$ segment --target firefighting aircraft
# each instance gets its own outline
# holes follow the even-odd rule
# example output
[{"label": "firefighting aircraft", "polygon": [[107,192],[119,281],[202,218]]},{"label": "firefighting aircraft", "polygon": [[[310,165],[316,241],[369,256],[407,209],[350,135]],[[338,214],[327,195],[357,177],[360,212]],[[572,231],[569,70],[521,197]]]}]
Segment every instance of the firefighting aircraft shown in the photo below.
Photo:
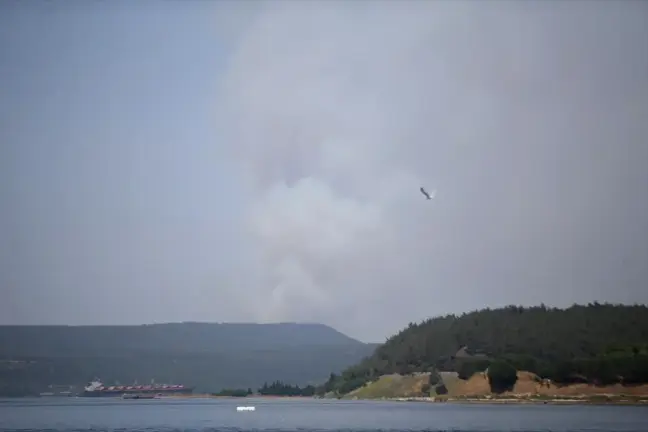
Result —
[{"label": "firefighting aircraft", "polygon": [[433,190],[431,194],[430,194],[422,187],[420,187],[420,189],[421,193],[425,196],[427,200],[430,200],[434,198],[436,194],[436,190]]}]

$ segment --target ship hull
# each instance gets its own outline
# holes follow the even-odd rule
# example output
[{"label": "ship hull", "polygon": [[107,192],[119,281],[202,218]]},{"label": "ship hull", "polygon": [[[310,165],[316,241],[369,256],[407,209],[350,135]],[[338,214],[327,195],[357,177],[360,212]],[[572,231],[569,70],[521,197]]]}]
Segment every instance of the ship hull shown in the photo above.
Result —
[{"label": "ship hull", "polygon": [[121,397],[124,395],[159,395],[164,396],[187,395],[192,394],[193,390],[192,388],[183,388],[181,389],[154,389],[146,390],[142,389],[132,390],[101,390],[85,391],[78,395],[81,397]]}]

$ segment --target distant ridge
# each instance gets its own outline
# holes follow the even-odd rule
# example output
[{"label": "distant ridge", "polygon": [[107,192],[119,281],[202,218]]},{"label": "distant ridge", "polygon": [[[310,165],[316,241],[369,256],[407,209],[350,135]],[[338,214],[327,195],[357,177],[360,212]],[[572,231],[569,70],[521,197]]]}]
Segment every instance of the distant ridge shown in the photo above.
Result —
[{"label": "distant ridge", "polygon": [[113,355],[117,353],[171,352],[176,353],[211,353],[236,350],[271,350],[301,347],[350,346],[359,346],[364,344],[326,325],[313,323],[302,324],[290,323],[257,324],[253,323],[208,323],[187,322],[132,325],[81,325],[77,326],[55,325],[8,325],[0,326],[0,355],[9,356],[59,356],[82,355],[90,353],[94,355]]},{"label": "distant ridge", "polygon": [[86,325],[76,326],[20,325],[0,326],[0,396],[19,396],[36,395],[47,390],[49,385],[74,385],[78,389],[95,377],[99,377],[105,384],[147,382],[182,384],[196,388],[196,392],[217,392],[225,388],[257,389],[267,382],[278,380],[295,385],[315,384],[324,381],[333,372],[337,372],[371,354],[377,345],[362,343],[322,324],[277,323],[273,324],[233,323],[206,323],[186,322],[136,325]]}]

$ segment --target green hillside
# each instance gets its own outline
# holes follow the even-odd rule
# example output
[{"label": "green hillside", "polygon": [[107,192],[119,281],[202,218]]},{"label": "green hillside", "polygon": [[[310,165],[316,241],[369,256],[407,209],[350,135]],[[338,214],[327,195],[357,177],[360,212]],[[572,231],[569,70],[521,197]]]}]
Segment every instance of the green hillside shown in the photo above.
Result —
[{"label": "green hillside", "polygon": [[267,381],[277,380],[298,385],[314,384],[324,381],[331,371],[339,371],[371,354],[376,346],[359,342],[344,335],[327,326],[316,324],[219,324],[184,323],[134,326],[0,326],[0,396],[16,396],[34,394],[47,390],[48,385],[74,385],[78,388],[97,376],[107,383],[146,383],[153,379],[157,382],[181,383],[194,386],[198,392],[215,392],[225,388],[257,388]]},{"label": "green hillside", "polygon": [[575,305],[567,309],[548,308],[544,306],[530,308],[511,306],[499,309],[486,309],[459,315],[449,315],[433,318],[417,324],[412,323],[377,349],[372,356],[346,370],[339,376],[331,376],[326,384],[320,388],[320,393],[333,390],[345,394],[383,375],[433,371],[455,371],[466,378],[478,371],[484,371],[493,360],[501,360],[519,370],[526,370],[558,383],[588,382],[596,384],[624,383],[629,385],[648,382],[648,308],[643,305],[630,306],[593,303],[586,306]]}]

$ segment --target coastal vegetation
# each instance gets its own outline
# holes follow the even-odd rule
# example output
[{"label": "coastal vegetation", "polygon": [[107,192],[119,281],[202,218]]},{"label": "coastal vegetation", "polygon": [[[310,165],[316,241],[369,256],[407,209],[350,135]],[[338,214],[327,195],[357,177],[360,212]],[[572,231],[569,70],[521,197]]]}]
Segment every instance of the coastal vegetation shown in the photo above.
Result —
[{"label": "coastal vegetation", "polygon": [[266,383],[258,390],[258,394],[266,396],[314,396],[316,388],[312,385],[308,385],[302,388],[284,383],[280,381],[275,381],[269,385]]},{"label": "coastal vegetation", "polygon": [[287,384],[280,381],[275,381],[269,384],[265,383],[257,390],[256,395],[250,388],[246,389],[224,389],[216,393],[212,393],[213,396],[234,397],[245,397],[258,395],[263,396],[297,397],[311,397],[315,395],[316,387],[312,385],[307,385],[303,387]]},{"label": "coastal vegetation", "polygon": [[532,373],[538,383],[550,385],[588,384],[595,386],[615,385],[634,386],[648,382],[648,308],[643,305],[618,305],[593,303],[586,305],[575,305],[567,309],[551,308],[545,306],[529,307],[510,306],[497,309],[485,309],[457,315],[452,314],[429,319],[417,324],[411,323],[404,329],[390,338],[370,356],[339,374],[331,374],[328,380],[317,389],[317,394],[343,396],[381,381],[381,377],[416,376],[425,376],[427,380],[416,389],[419,395],[444,393],[447,389],[446,380],[439,379],[440,375],[456,374],[454,380],[468,380],[476,374],[485,374],[491,392],[500,393],[515,387],[519,370]]},{"label": "coastal vegetation", "polygon": [[253,393],[251,389],[224,389],[219,392],[215,393],[212,393],[213,396],[236,397],[244,397],[251,396]]}]

